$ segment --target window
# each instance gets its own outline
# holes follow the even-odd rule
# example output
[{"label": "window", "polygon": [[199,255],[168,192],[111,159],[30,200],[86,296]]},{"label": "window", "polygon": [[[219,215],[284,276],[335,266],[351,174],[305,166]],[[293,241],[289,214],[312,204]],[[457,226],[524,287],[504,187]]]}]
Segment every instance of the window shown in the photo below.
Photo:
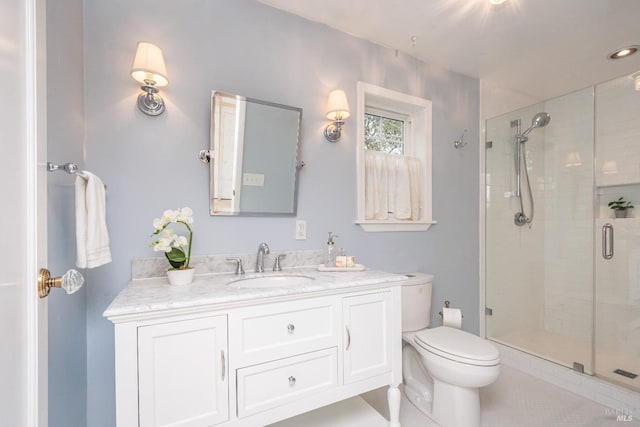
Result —
[{"label": "window", "polygon": [[367,108],[364,117],[364,137],[365,149],[393,154],[404,155],[405,129],[408,121],[406,116],[371,108]]},{"label": "window", "polygon": [[397,92],[365,83],[359,81],[358,86],[358,218],[356,222],[366,231],[423,231],[433,224],[431,202],[431,101]]}]

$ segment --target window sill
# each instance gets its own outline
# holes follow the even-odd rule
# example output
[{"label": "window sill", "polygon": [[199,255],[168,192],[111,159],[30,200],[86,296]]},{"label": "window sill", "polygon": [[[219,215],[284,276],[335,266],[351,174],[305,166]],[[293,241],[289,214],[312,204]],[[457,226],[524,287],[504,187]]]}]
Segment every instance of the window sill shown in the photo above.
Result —
[{"label": "window sill", "polygon": [[388,220],[359,220],[354,222],[362,227],[365,232],[388,232],[411,231],[426,231],[432,225],[438,223],[435,221],[410,221]]}]

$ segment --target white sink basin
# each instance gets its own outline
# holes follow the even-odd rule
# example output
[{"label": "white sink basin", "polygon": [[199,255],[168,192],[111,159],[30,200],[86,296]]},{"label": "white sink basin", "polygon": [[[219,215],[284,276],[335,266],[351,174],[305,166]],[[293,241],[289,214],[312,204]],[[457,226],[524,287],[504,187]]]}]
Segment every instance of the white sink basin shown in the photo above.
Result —
[{"label": "white sink basin", "polygon": [[314,280],[316,278],[302,275],[271,275],[267,276],[264,276],[240,279],[228,283],[228,285],[238,288],[260,288],[283,287],[302,285]]}]

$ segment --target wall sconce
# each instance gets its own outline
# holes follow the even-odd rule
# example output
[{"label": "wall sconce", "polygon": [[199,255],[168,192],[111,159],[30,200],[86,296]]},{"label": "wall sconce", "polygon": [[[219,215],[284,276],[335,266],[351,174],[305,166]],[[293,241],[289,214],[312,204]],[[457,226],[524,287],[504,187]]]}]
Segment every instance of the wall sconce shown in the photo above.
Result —
[{"label": "wall sconce", "polygon": [[131,76],[137,81],[144,85],[140,87],[144,92],[138,96],[137,104],[139,109],[144,113],[151,116],[156,116],[162,114],[165,108],[163,99],[159,96],[157,87],[162,87],[168,85],[168,80],[164,61],[162,51],[158,46],[147,42],[138,42],[137,48],[131,71]]},{"label": "wall sconce", "polygon": [[324,131],[324,135],[327,140],[334,143],[340,140],[342,125],[344,124],[344,120],[350,116],[350,111],[348,101],[345,92],[342,90],[334,90],[329,94],[329,98],[327,106],[326,118],[333,122],[327,125]]}]

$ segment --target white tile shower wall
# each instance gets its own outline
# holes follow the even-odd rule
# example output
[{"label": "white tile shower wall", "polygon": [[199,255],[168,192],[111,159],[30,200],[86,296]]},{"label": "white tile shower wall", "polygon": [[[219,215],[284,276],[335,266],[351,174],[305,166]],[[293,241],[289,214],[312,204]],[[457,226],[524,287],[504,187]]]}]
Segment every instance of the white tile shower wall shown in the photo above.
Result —
[{"label": "white tile shower wall", "polygon": [[[492,148],[488,149],[486,155],[487,184],[486,207],[486,305],[493,309],[493,315],[487,318],[487,336],[506,340],[525,331],[534,331],[542,328],[544,311],[543,300],[543,236],[544,201],[536,185],[544,175],[544,155],[541,143],[526,145],[529,171],[536,201],[536,215],[532,227],[519,227],[514,224],[514,214],[520,210],[519,200],[513,196],[516,184],[514,161],[514,138],[515,130],[510,127],[510,121],[520,119],[524,130],[539,107],[535,106],[490,119],[487,123],[487,139],[492,141]],[[525,197],[525,210],[530,211],[528,200]],[[526,188],[526,183],[523,179],[521,187]]]},{"label": "white tile shower wall", "polygon": [[[544,130],[545,162],[545,178],[544,205],[545,213],[544,232],[545,236],[544,259],[545,329],[550,332],[591,341],[592,327],[593,274],[591,269],[593,252],[593,126],[584,126],[593,119],[593,90],[589,88],[547,101],[543,106],[551,116],[551,122]],[[586,354],[584,360],[590,359]]]},{"label": "white tile shower wall", "polygon": [[624,185],[625,184],[640,183],[640,146],[637,142],[640,138],[640,125],[638,121],[638,107],[640,103],[640,97],[634,89],[634,80],[626,77],[622,77],[596,86],[596,109],[597,113],[596,122],[597,142],[596,151],[597,167],[596,182],[598,186]]},{"label": "white tile shower wall", "polygon": [[[480,145],[480,162],[482,174],[480,181],[480,218],[481,222],[480,233],[481,248],[480,253],[480,311],[483,312],[488,300],[495,302],[501,306],[510,307],[507,295],[495,295],[494,286],[498,280],[495,274],[491,274],[491,283],[486,282],[489,277],[487,266],[488,256],[487,236],[489,212],[491,208],[491,200],[500,197],[500,192],[505,193],[500,185],[493,186],[494,182],[498,184],[502,182],[501,174],[507,173],[509,161],[504,158],[505,163],[497,170],[494,165],[490,165],[491,160],[489,154],[493,152],[485,147],[485,141],[489,140],[487,136],[487,128],[488,120],[534,103],[539,102],[539,98],[521,92],[492,81],[480,80],[480,127],[482,131]],[[489,322],[494,329],[499,327],[495,322],[491,322],[491,318],[481,315],[480,322],[482,336],[488,333],[487,327]],[[505,210],[504,218],[499,220],[509,224],[510,220]],[[491,217],[499,213],[494,208]],[[492,230],[497,230],[496,224],[492,223]],[[508,134],[508,128],[504,127],[503,131]],[[488,292],[494,293],[491,297],[487,297]],[[499,267],[494,266],[493,270],[498,271]],[[491,166],[494,170],[490,170],[487,166]],[[494,330],[493,333],[502,333]],[[493,253],[490,257],[493,261]]]}]

